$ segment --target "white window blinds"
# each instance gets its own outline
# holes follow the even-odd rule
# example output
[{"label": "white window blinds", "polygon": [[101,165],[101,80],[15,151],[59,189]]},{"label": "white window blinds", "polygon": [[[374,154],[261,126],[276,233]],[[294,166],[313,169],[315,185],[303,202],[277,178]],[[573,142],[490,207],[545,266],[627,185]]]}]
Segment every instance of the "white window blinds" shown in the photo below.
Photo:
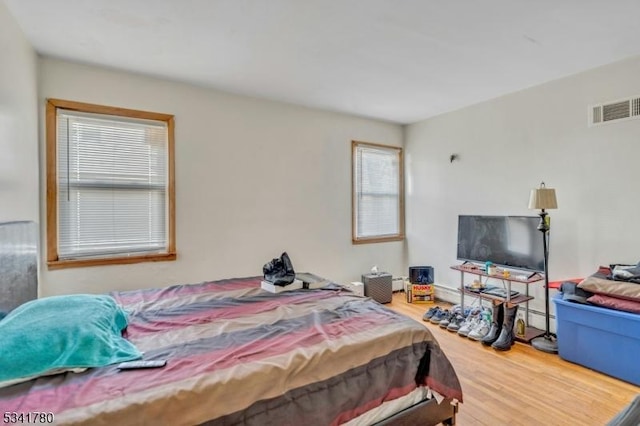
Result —
[{"label": "white window blinds", "polygon": [[161,121],[135,119],[57,109],[57,154],[58,254],[60,259],[71,259],[167,252],[168,216],[167,192],[168,188],[168,147],[167,124]]},{"label": "white window blinds", "polygon": [[372,238],[402,237],[402,216],[401,152],[399,148],[363,144],[357,143],[354,147],[353,163],[354,175],[354,240]]}]

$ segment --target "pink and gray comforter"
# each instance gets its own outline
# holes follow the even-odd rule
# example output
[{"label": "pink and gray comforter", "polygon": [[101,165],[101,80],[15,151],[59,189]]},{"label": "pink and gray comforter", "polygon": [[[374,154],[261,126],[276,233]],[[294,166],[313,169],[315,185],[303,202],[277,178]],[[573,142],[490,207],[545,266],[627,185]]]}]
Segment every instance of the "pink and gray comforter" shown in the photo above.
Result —
[{"label": "pink and gray comforter", "polygon": [[167,365],[160,369],[119,371],[115,365],[43,378],[0,389],[0,407],[6,412],[49,412],[55,415],[56,424],[125,425],[155,424],[188,425],[205,423],[225,425],[265,425],[338,424],[348,421],[385,402],[407,394],[420,386],[426,386],[446,397],[462,400],[461,388],[453,368],[426,327],[367,298],[359,297],[336,285],[314,290],[300,290],[271,294],[260,289],[260,277],[255,277],[112,294],[130,315],[126,336],[149,359],[167,359]]}]

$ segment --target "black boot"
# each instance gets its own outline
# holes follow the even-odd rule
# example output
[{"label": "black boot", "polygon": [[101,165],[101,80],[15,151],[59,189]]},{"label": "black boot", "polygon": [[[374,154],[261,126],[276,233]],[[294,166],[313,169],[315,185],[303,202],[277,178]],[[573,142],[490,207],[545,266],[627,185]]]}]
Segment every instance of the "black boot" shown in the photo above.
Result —
[{"label": "black boot", "polygon": [[504,315],[504,303],[497,304],[499,305],[493,304],[492,306],[493,310],[492,315],[492,320],[491,327],[489,331],[485,337],[481,340],[482,344],[488,346],[493,344],[498,338],[502,327]]},{"label": "black boot", "polygon": [[496,341],[491,345],[494,349],[498,350],[503,351],[509,350],[514,343],[515,337],[513,330],[518,305],[513,305],[515,306],[509,307],[505,306],[504,311],[504,319],[500,335]]}]

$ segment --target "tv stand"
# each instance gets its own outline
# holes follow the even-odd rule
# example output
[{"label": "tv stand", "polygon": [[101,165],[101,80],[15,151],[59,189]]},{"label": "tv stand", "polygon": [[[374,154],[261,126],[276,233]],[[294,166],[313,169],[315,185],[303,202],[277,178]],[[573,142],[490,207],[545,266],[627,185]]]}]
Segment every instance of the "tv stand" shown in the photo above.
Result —
[{"label": "tv stand", "polygon": [[[540,273],[536,272],[526,275],[527,274],[504,276],[502,270],[498,273],[490,275],[482,268],[470,262],[464,262],[463,264],[451,266],[451,269],[459,271],[461,276],[460,280],[461,308],[464,312],[464,301],[465,295],[473,296],[482,300],[487,300],[493,303],[505,303],[515,305],[525,303],[525,336],[516,336],[516,340],[521,342],[528,343],[534,338],[543,335],[545,331],[529,326],[529,301],[535,298],[529,295],[529,284],[535,283],[540,281],[544,278]],[[465,281],[464,277],[465,273],[488,278],[502,280],[503,284],[506,284],[506,297],[501,297],[488,294],[474,292],[465,288]],[[524,295],[511,296],[511,286],[513,282],[517,283],[524,284],[526,290]]]}]

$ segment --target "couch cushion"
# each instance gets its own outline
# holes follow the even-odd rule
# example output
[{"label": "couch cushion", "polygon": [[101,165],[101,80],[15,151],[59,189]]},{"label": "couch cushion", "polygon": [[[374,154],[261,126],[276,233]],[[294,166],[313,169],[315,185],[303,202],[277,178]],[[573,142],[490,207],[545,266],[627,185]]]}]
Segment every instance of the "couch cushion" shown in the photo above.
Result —
[{"label": "couch cushion", "polygon": [[610,280],[596,276],[589,276],[578,285],[578,287],[586,291],[597,294],[602,294],[628,300],[640,302],[640,284],[635,283]]},{"label": "couch cushion", "polygon": [[595,305],[608,308],[627,312],[636,313],[640,314],[640,302],[631,300],[622,299],[602,294],[597,294],[588,298],[587,302]]}]

